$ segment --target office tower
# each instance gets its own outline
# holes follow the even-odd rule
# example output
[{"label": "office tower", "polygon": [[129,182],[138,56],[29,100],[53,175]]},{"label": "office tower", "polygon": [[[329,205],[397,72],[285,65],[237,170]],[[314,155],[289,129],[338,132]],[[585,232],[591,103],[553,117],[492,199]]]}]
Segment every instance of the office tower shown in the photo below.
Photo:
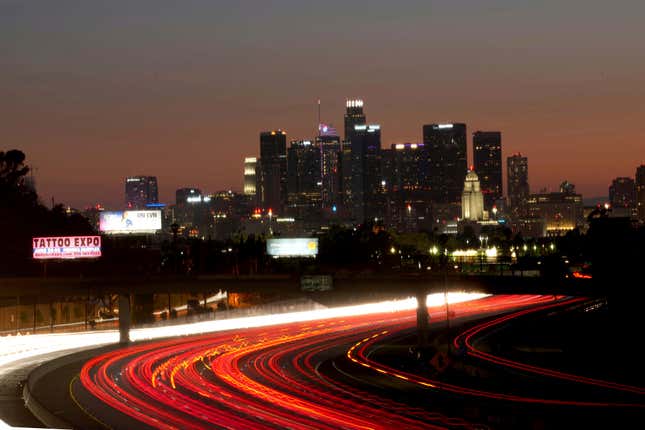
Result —
[{"label": "office tower", "polygon": [[201,190],[196,188],[191,187],[189,188],[181,188],[176,190],[176,199],[175,204],[180,205],[188,203],[193,203],[201,201],[202,195]]},{"label": "office tower", "polygon": [[472,169],[466,175],[462,197],[462,219],[473,221],[480,221],[484,219],[484,196],[482,192],[478,175]]},{"label": "office tower", "polygon": [[511,211],[515,217],[523,216],[526,202],[529,194],[528,171],[528,162],[527,158],[518,153],[507,158],[507,178],[508,184],[507,189],[509,204]]},{"label": "office tower", "polygon": [[611,185],[609,188],[609,201],[614,211],[620,209],[624,211],[626,216],[631,216],[631,209],[636,206],[636,187],[634,179],[627,177],[618,177],[613,180]]},{"label": "office tower", "polygon": [[484,203],[485,209],[490,211],[495,204],[502,196],[502,167],[501,132],[495,131],[478,131],[473,134],[473,159],[474,169],[479,178],[484,199]]},{"label": "office tower", "polygon": [[158,203],[158,189],[157,178],[154,176],[132,176],[125,179],[125,200],[126,208],[131,209],[145,209],[147,204],[154,203]]},{"label": "office tower", "polygon": [[185,230],[187,235],[197,237],[201,234],[207,236],[207,229],[203,226],[208,224],[208,204],[211,198],[203,195],[201,190],[193,187],[186,187],[175,190],[175,204],[172,210],[172,221],[177,224]]},{"label": "office tower", "polygon": [[459,123],[453,124],[432,124],[423,126],[423,142],[428,155],[429,171],[429,180],[431,188],[431,198],[434,203],[441,205],[450,205],[459,204],[467,169],[466,125]]},{"label": "office tower", "polygon": [[559,192],[549,193],[530,194],[526,199],[526,207],[528,218],[534,220],[543,219],[544,233],[548,236],[556,236],[561,235],[577,227],[581,227],[584,223],[583,204],[583,200],[581,195],[575,193],[575,186],[567,181],[564,181],[560,186]]},{"label": "office tower", "polygon": [[346,112],[344,116],[344,121],[345,141],[351,141],[356,125],[366,125],[366,117],[363,111],[363,100],[359,99],[353,99],[351,100],[346,100]]},{"label": "office tower", "polygon": [[351,149],[352,217],[359,223],[367,219],[377,218],[382,219],[384,215],[383,186],[380,171],[380,125],[355,125],[351,142]]},{"label": "office tower", "polygon": [[388,194],[387,216],[389,225],[394,227],[401,231],[415,231],[424,224],[424,220],[430,222],[429,209],[430,191],[428,161],[427,151],[423,143],[401,143],[392,144],[390,150],[382,150],[382,168]]},{"label": "office tower", "polygon": [[274,130],[260,133],[260,176],[259,180],[260,186],[260,191],[259,195],[261,204],[266,211],[270,210],[275,214],[282,214],[286,205],[287,195],[287,163],[286,140],[286,132],[281,130]]},{"label": "office tower", "polygon": [[635,177],[636,195],[637,217],[641,222],[645,222],[645,165],[641,165],[637,168]]},{"label": "office tower", "polygon": [[249,198],[255,200],[257,180],[256,177],[256,173],[257,157],[245,157],[244,162],[244,183],[243,194]]},{"label": "office tower", "polygon": [[309,218],[314,217],[320,213],[321,201],[321,153],[319,147],[310,141],[304,140],[295,140],[290,142],[287,158],[288,162],[288,178],[287,182],[288,196],[287,202],[289,215],[300,218]]},{"label": "office tower", "polygon": [[347,141],[342,142],[339,158],[340,186],[340,199],[342,208],[340,210],[342,216],[346,218],[350,216],[353,209],[352,200],[352,161],[351,144]]},{"label": "office tower", "polygon": [[342,147],[340,138],[331,126],[321,125],[320,129],[321,133],[316,140],[317,147],[320,148],[321,162],[320,166],[322,187],[321,191],[322,195],[322,208],[338,208],[342,203],[341,192],[342,187],[341,182],[341,153]]}]

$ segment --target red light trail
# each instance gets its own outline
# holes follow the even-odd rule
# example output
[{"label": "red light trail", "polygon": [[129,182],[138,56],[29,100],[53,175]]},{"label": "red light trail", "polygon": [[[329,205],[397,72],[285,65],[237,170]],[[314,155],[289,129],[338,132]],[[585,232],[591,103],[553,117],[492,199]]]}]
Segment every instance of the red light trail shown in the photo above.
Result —
[{"label": "red light trail", "polygon": [[[321,364],[329,360],[341,360],[344,355],[362,368],[374,370],[376,375],[386,375],[434,390],[440,389],[466,395],[485,396],[504,400],[527,401],[520,396],[508,395],[452,385],[403,372],[372,360],[368,351],[386,337],[413,329],[416,321],[415,312],[410,310],[359,316],[295,323],[152,342],[117,350],[100,355],[87,362],[81,370],[80,383],[72,386],[75,396],[87,412],[113,428],[126,427],[123,423],[132,419],[153,428],[171,429],[224,428],[260,428],[323,429],[346,428],[380,429],[403,428],[471,428],[469,422],[405,404],[347,384],[345,380],[319,371]],[[553,296],[496,296],[474,301],[450,305],[457,318],[497,313],[552,302]],[[443,306],[429,308],[432,323],[446,318]],[[126,416],[120,420],[114,413],[115,409]],[[550,402],[542,399],[528,399],[535,402]],[[78,395],[84,390],[92,396]],[[585,404],[573,401],[564,404]]]}]

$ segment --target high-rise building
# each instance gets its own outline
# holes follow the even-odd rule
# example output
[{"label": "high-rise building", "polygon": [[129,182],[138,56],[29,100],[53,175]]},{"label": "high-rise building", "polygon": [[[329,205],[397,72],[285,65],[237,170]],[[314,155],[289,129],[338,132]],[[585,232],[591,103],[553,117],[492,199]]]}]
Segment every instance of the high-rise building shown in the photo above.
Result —
[{"label": "high-rise building", "polygon": [[618,177],[613,180],[609,188],[609,199],[612,209],[613,215],[618,216],[623,216],[632,217],[632,210],[636,208],[636,188],[634,179],[627,177]]},{"label": "high-rise building", "polygon": [[346,100],[346,112],[344,116],[344,121],[345,141],[351,141],[356,125],[366,125],[366,117],[363,111],[363,100],[359,99],[352,99],[350,100]]},{"label": "high-rise building", "polygon": [[340,139],[334,129],[328,126],[320,127],[321,132],[316,141],[316,145],[320,150],[321,162],[320,166],[322,187],[321,191],[322,195],[322,208],[338,208],[341,204],[342,200],[341,193],[342,186],[341,167],[341,153],[342,147]]},{"label": "high-rise building", "polygon": [[477,173],[479,178],[484,199],[484,203],[485,209],[490,211],[495,204],[496,201],[502,197],[502,165],[501,132],[497,131],[478,131],[473,134],[473,159],[474,169]]},{"label": "high-rise building", "polygon": [[560,186],[560,192],[548,193],[530,194],[526,200],[528,219],[536,220],[543,219],[545,229],[544,233],[548,236],[556,236],[561,235],[577,227],[583,226],[584,222],[584,212],[582,196],[575,193],[575,186],[567,181],[564,181]]},{"label": "high-rise building", "polygon": [[158,189],[157,178],[154,176],[132,176],[125,179],[125,203],[127,208],[132,209],[145,209],[147,204],[158,203]]},{"label": "high-rise building", "polygon": [[380,152],[381,138],[379,125],[355,125],[351,142],[351,176],[352,190],[351,194],[352,204],[352,216],[356,222],[362,222],[366,219],[378,218],[382,219],[384,215],[384,188],[380,170]]},{"label": "high-rise building", "polygon": [[319,147],[310,141],[304,140],[295,140],[290,142],[287,159],[288,161],[288,183],[287,187],[288,191],[288,198],[287,202],[288,208],[287,212],[292,216],[302,218],[308,218],[315,217],[320,213],[321,203],[321,190],[322,186],[321,175],[321,164],[320,159],[321,153]]},{"label": "high-rise building", "polygon": [[244,162],[244,183],[243,194],[249,198],[254,200],[256,193],[256,188],[257,184],[256,173],[257,157],[245,157]]},{"label": "high-rise building", "polygon": [[481,190],[480,182],[477,174],[472,169],[466,175],[462,197],[462,219],[472,221],[480,221],[484,219],[484,196]]},{"label": "high-rise building", "polygon": [[423,142],[428,155],[429,175],[432,202],[441,205],[458,205],[460,201],[467,169],[467,148],[466,125],[462,123],[448,124],[431,124],[423,126]]},{"label": "high-rise building", "polygon": [[194,203],[202,200],[202,193],[200,189],[191,187],[187,187],[185,188],[181,188],[176,190],[176,199],[175,204],[180,205],[188,203]]},{"label": "high-rise building", "polygon": [[645,222],[645,165],[640,165],[636,170],[635,181],[636,191],[636,195],[637,217],[641,222]]},{"label": "high-rise building", "polygon": [[507,190],[510,208],[512,213],[516,218],[524,215],[526,202],[529,195],[528,170],[528,162],[527,158],[518,153],[507,158],[507,179],[508,183]]},{"label": "high-rise building", "polygon": [[282,214],[286,205],[287,197],[287,162],[286,139],[286,132],[281,130],[274,130],[260,133],[260,176],[259,181],[260,187],[259,200],[264,209],[269,210],[276,214]]},{"label": "high-rise building", "polygon": [[388,224],[400,231],[416,231],[425,224],[424,220],[431,221],[429,210],[429,200],[430,190],[428,172],[429,174],[427,152],[423,143],[400,143],[391,145],[391,149],[382,151],[382,175],[385,180],[388,194],[387,207],[387,214]]}]

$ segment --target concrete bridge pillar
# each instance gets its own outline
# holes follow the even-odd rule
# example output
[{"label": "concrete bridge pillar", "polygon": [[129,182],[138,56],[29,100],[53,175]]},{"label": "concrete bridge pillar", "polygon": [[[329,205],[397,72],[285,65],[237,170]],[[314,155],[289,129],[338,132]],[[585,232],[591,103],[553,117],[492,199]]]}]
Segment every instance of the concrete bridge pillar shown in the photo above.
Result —
[{"label": "concrete bridge pillar", "polygon": [[427,292],[424,290],[417,292],[416,296],[417,302],[417,321],[418,343],[418,347],[421,349],[428,347],[429,327],[429,319],[430,319],[427,307]]},{"label": "concrete bridge pillar", "polygon": [[130,341],[129,332],[131,325],[131,311],[130,294],[119,294],[119,332],[120,336],[119,343],[122,344],[128,344]]}]

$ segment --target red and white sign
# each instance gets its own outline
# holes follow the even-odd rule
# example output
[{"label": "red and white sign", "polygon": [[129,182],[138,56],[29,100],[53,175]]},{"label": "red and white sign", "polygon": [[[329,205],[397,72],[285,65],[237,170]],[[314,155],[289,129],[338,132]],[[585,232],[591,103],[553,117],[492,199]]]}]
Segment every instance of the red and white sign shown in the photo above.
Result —
[{"label": "red and white sign", "polygon": [[89,258],[96,258],[101,256],[101,236],[63,236],[61,237],[36,237],[32,239],[33,251],[33,259],[66,259]]}]

